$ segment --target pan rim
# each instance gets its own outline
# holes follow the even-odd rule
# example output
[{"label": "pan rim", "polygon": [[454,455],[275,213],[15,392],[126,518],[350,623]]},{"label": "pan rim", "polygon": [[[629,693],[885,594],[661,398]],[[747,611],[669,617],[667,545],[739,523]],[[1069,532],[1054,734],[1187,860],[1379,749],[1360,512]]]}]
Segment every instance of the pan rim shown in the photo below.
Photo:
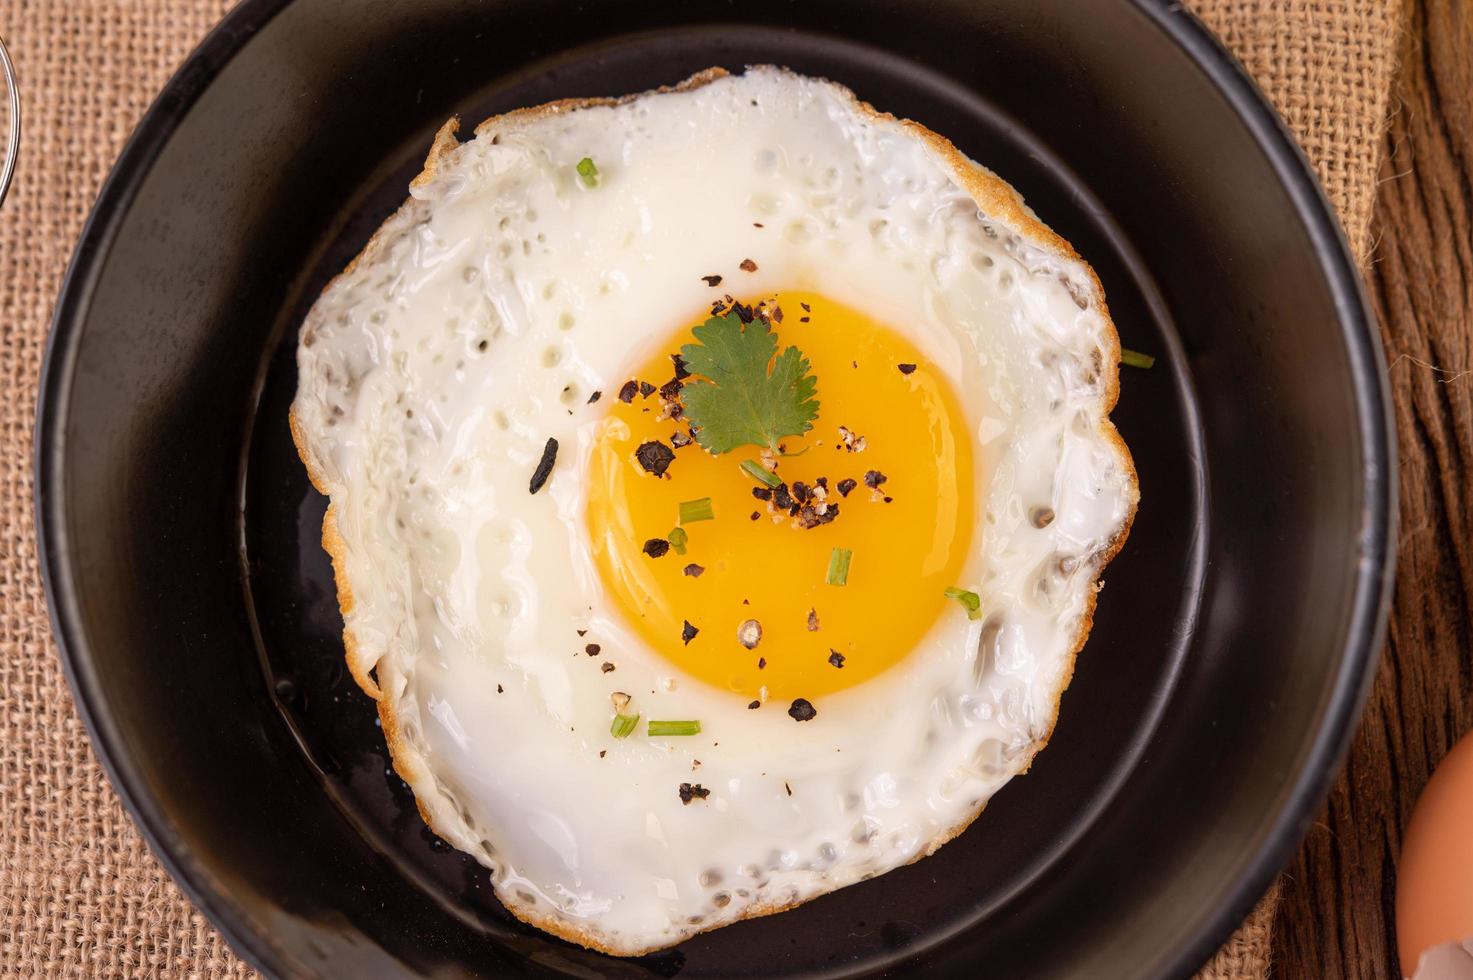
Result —
[{"label": "pan rim", "polygon": [[[1158,976],[1183,976],[1209,958],[1258,901],[1302,837],[1312,813],[1339,772],[1369,692],[1386,627],[1394,575],[1398,485],[1389,384],[1375,320],[1340,225],[1302,150],[1244,69],[1195,16],[1167,0],[1128,0],[1125,6],[1146,19],[1183,52],[1227,102],[1281,182],[1309,236],[1344,338],[1362,452],[1362,514],[1357,565],[1341,651],[1314,734],[1301,749],[1301,760],[1274,813],[1244,846],[1242,868],[1221,888],[1222,900],[1161,947],[1150,972]],[[266,975],[292,976],[308,974],[291,953],[274,942],[271,932],[232,901],[191,850],[138,771],[120,736],[106,694],[97,681],[77,602],[64,508],[66,431],[79,339],[104,260],[156,158],[201,96],[241,49],[293,0],[245,0],[208,34],[163,88],[130,137],[109,174],[84,225],[60,290],[43,358],[34,432],[34,510],[40,571],[63,670],[95,752],[114,789],[155,856],[189,898],[220,929],[236,954]]]}]

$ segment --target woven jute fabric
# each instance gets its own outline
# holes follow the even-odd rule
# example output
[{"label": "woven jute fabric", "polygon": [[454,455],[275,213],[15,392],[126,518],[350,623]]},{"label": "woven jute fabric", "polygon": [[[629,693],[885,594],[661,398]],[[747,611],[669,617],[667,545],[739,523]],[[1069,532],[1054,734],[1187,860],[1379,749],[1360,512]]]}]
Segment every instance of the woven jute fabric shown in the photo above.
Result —
[{"label": "woven jute fabric", "polygon": [[[0,975],[23,977],[243,977],[252,975],[154,860],[119,804],[91,750],[60,670],[39,580],[32,511],[31,443],[37,383],[48,322],[70,251],[108,168],[146,107],[179,62],[231,5],[225,0],[0,0],[0,33],[8,41],[22,77],[28,131],[16,185],[0,216],[0,545]],[[1379,144],[1401,15],[1397,0],[1200,0],[1195,9],[1225,39],[1283,114],[1315,164],[1353,244],[1364,258]],[[1260,978],[1268,973],[1273,905],[1271,894],[1201,976],[1213,980]]]}]

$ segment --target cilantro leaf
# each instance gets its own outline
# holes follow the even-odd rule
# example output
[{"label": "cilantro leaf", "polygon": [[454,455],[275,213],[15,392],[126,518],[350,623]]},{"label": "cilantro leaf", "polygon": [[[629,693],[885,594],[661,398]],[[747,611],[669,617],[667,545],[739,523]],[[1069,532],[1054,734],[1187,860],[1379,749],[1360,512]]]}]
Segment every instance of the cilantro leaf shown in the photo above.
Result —
[{"label": "cilantro leaf", "polygon": [[680,353],[688,371],[700,377],[687,380],[681,392],[685,416],[696,427],[695,438],[707,450],[718,455],[748,444],[775,450],[781,437],[806,434],[818,414],[815,377],[809,374],[809,362],[796,347],[787,347],[778,355],[777,337],[766,323],[756,318],[744,326],[735,312],[709,319],[692,331],[699,343],[683,345]]}]

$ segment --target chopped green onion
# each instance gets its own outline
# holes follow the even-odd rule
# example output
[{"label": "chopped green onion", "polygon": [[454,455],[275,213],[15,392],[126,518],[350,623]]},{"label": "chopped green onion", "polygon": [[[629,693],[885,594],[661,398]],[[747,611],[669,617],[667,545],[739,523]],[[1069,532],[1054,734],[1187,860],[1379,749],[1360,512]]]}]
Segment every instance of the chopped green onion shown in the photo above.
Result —
[{"label": "chopped green onion", "polygon": [[955,587],[948,587],[943,591],[946,598],[957,600],[967,610],[968,618],[972,620],[981,619],[980,602],[980,597],[977,593]]},{"label": "chopped green onion", "polygon": [[683,525],[694,522],[714,519],[714,512],[711,498],[707,497],[694,500],[679,502],[679,523]]},{"label": "chopped green onion", "polygon": [[596,187],[599,182],[599,171],[591,157],[584,157],[576,164],[576,171],[584,186],[591,188]]},{"label": "chopped green onion", "polygon": [[616,714],[611,724],[610,732],[613,737],[619,739],[627,738],[634,730],[641,716],[637,714],[632,715]]},{"label": "chopped green onion", "polygon": [[652,720],[647,723],[647,732],[650,737],[673,736],[690,736],[699,734],[701,730],[701,722],[694,720]]},{"label": "chopped green onion", "polygon": [[1122,349],[1120,359],[1121,363],[1127,366],[1145,369],[1151,368],[1154,364],[1156,359],[1154,356],[1127,349]]},{"label": "chopped green onion", "polygon": [[688,542],[688,534],[682,527],[675,527],[667,536],[667,540],[678,555],[684,555],[686,552],[686,546]]},{"label": "chopped green onion", "polygon": [[826,577],[827,585],[842,586],[846,585],[852,556],[852,550],[839,548],[832,549]]},{"label": "chopped green onion", "polygon": [[741,469],[755,479],[772,489],[779,487],[782,483],[781,479],[772,472],[755,460],[747,459],[740,464]]}]

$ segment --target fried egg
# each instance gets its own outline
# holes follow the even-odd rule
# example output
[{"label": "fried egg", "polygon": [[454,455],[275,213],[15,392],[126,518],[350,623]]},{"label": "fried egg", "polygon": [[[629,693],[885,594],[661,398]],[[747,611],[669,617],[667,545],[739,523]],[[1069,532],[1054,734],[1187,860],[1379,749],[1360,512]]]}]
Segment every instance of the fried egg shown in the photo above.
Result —
[{"label": "fried egg", "polygon": [[[334,562],[348,667],[377,705],[394,763],[435,833],[486,865],[501,903],[520,919],[570,941],[620,955],[642,954],[750,916],[777,912],[931,854],[966,827],[1045,744],[1091,620],[1101,571],[1125,539],[1138,496],[1132,463],[1108,416],[1117,394],[1118,341],[1094,272],[1004,182],[919,125],[880,114],[838,85],[763,66],[736,77],[714,69],[673,88],[623,99],[562,102],[489,119],[463,144],[453,119],[439,134],[407,201],[315,303],[301,330],[292,431],[313,483],[331,499],[322,539]],[[683,403],[684,348],[707,319],[731,316],[801,353],[816,384],[817,416],[779,444],[708,453]]]}]

